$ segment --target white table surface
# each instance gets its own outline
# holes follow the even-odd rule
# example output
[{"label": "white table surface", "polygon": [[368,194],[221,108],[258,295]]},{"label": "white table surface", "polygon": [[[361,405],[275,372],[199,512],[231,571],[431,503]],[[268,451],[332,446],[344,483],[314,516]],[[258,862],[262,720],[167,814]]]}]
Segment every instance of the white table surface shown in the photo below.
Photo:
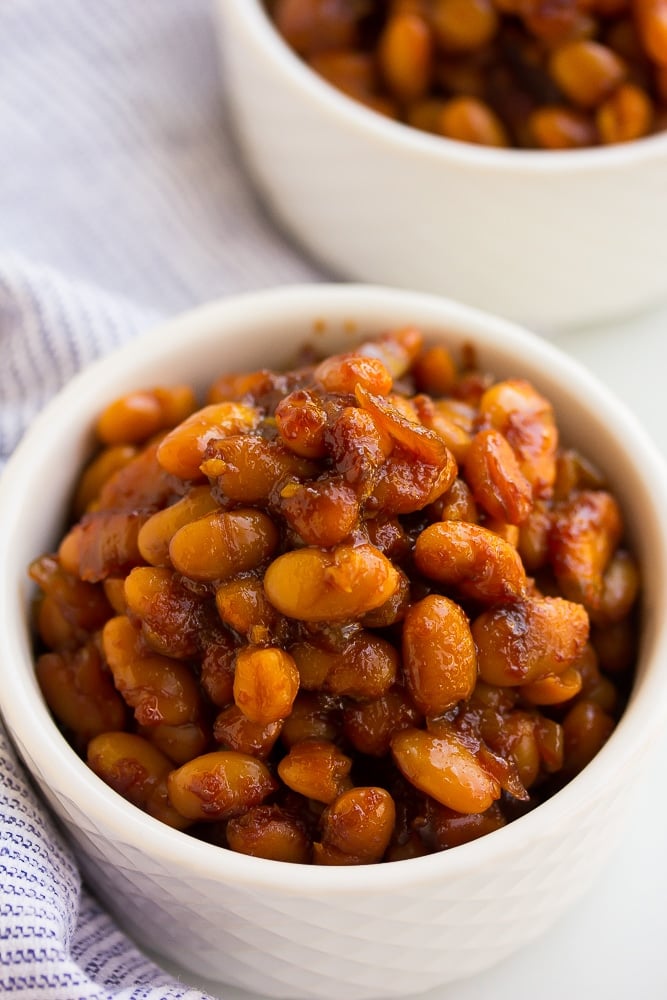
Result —
[{"label": "white table surface", "polygon": [[[667,719],[664,736],[655,750],[646,773],[639,787],[621,844],[603,874],[586,897],[537,943],[480,976],[423,994],[409,1000],[667,1000]],[[667,307],[616,326],[559,335],[554,340],[562,348],[579,359],[635,411],[667,458]],[[249,1000],[249,994],[226,986],[216,994],[224,1000]]]}]

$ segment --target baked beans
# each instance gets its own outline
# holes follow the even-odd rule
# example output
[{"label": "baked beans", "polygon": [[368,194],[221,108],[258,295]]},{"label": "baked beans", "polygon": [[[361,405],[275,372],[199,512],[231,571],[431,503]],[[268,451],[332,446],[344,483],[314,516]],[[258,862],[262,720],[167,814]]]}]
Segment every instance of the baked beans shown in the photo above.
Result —
[{"label": "baked beans", "polygon": [[667,0],[395,0],[266,0],[267,12],[286,43],[325,81],[379,113],[435,135],[485,146],[563,150],[631,141],[663,129],[667,122]]},{"label": "baked beans", "polygon": [[[632,680],[640,573],[625,536],[622,510],[599,469],[561,438],[551,402],[522,377],[499,379],[477,366],[471,346],[458,357],[443,344],[427,345],[418,329],[407,327],[383,333],[352,350],[285,371],[222,374],[199,403],[190,388],[153,388],[114,400],[98,417],[98,450],[75,484],[71,523],[57,550],[34,560],[29,572],[36,585],[37,676],[45,699],[66,737],[100,778],[137,807],[173,827],[232,850],[281,861],[330,865],[370,864],[445,850],[497,829],[551,796],[598,752],[616,725]],[[474,32],[456,34],[443,8],[439,30],[452,46],[471,47]],[[476,34],[490,31],[489,9],[479,4]]]}]

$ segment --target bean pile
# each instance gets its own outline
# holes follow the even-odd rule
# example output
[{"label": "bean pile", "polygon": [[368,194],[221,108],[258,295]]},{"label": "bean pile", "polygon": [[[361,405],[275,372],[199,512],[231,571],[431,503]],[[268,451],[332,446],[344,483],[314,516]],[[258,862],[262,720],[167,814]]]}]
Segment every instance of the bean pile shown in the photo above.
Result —
[{"label": "bean pile", "polygon": [[316,73],[349,96],[383,114],[423,130],[455,140],[491,146],[559,150],[627,142],[667,127],[667,0],[267,0],[268,11],[282,37]]},{"label": "bean pile", "polygon": [[611,734],[631,683],[635,656],[638,568],[625,546],[620,508],[593,464],[560,442],[552,405],[521,378],[498,380],[478,367],[471,346],[457,358],[443,345],[427,346],[419,330],[407,327],[380,334],[345,353],[319,361],[306,352],[293,370],[221,375],[201,408],[188,386],[132,392],[105,408],[96,424],[100,448],[77,482],[70,528],[56,551],[34,560],[29,572],[36,584],[37,675],[44,697],[66,736],[102,780],[135,805],[169,825],[234,851],[282,861],[335,865],[400,860],[453,847],[497,829],[547,798],[585,766]]}]

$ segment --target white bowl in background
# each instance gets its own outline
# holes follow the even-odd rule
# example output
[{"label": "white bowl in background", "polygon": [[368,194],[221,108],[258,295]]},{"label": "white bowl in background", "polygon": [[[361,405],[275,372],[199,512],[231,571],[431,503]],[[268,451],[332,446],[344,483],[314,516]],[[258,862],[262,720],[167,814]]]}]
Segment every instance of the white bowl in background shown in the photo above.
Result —
[{"label": "white bowl in background", "polygon": [[[546,342],[508,323],[435,297],[374,287],[312,285],[251,294],[213,304],[161,326],[81,373],[48,405],[14,453],[0,481],[0,708],[24,762],[72,839],[86,879],[121,924],[142,945],[177,962],[196,976],[291,1000],[357,1000],[413,994],[483,970],[542,934],[591,884],[615,846],[630,806],[633,784],[654,736],[667,718],[667,476],[660,457],[633,416],[585,370]],[[563,437],[596,458],[620,500],[643,577],[642,640],[637,678],[629,705],[612,736],[594,760],[560,792],[532,812],[484,838],[446,852],[390,864],[344,868],[289,865],[233,853],[164,826],[121,798],[94,775],[65,742],[44,704],[35,679],[29,619],[30,587],[25,569],[35,556],[50,549],[60,536],[73,482],[90,448],[95,417],[106,403],[132,388],[189,381],[204,387],[218,371],[287,364],[304,341],[315,337],[324,352],[353,342],[359,336],[410,323],[457,349],[464,343],[475,344],[481,365],[502,376],[523,375],[554,402]]]},{"label": "white bowl in background", "polygon": [[323,81],[291,51],[270,22],[260,0],[216,0],[225,85],[246,162],[270,210],[298,242],[338,276],[438,293],[523,323],[547,336],[561,329],[626,317],[667,298],[665,263],[667,223],[667,132],[618,146],[559,152],[484,148],[423,133],[371,111]]}]

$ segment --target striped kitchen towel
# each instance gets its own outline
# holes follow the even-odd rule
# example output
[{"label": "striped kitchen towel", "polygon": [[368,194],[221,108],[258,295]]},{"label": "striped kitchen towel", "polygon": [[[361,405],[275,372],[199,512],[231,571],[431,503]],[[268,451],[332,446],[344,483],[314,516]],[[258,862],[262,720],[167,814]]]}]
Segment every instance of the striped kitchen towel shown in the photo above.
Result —
[{"label": "striped kitchen towel", "polygon": [[[82,886],[74,856],[30,784],[0,722],[0,996],[15,996],[24,1000],[198,1000],[206,995],[176,982],[140,953]],[[15,258],[0,257],[0,462],[6,459],[34,415],[63,383],[93,358],[120,345],[153,320],[152,313],[78,283],[71,282],[43,267],[33,267]]]},{"label": "striped kitchen towel", "polygon": [[[14,0],[0,4],[0,466],[6,460],[35,414],[76,371],[162,317],[221,295],[272,285],[313,280],[322,275],[279,233],[252,192],[228,127],[208,0],[106,0],[102,5],[83,0]],[[0,724],[0,995],[29,1000],[195,1000],[205,994],[178,983],[141,954],[83,887],[75,859],[35,793]]]}]

